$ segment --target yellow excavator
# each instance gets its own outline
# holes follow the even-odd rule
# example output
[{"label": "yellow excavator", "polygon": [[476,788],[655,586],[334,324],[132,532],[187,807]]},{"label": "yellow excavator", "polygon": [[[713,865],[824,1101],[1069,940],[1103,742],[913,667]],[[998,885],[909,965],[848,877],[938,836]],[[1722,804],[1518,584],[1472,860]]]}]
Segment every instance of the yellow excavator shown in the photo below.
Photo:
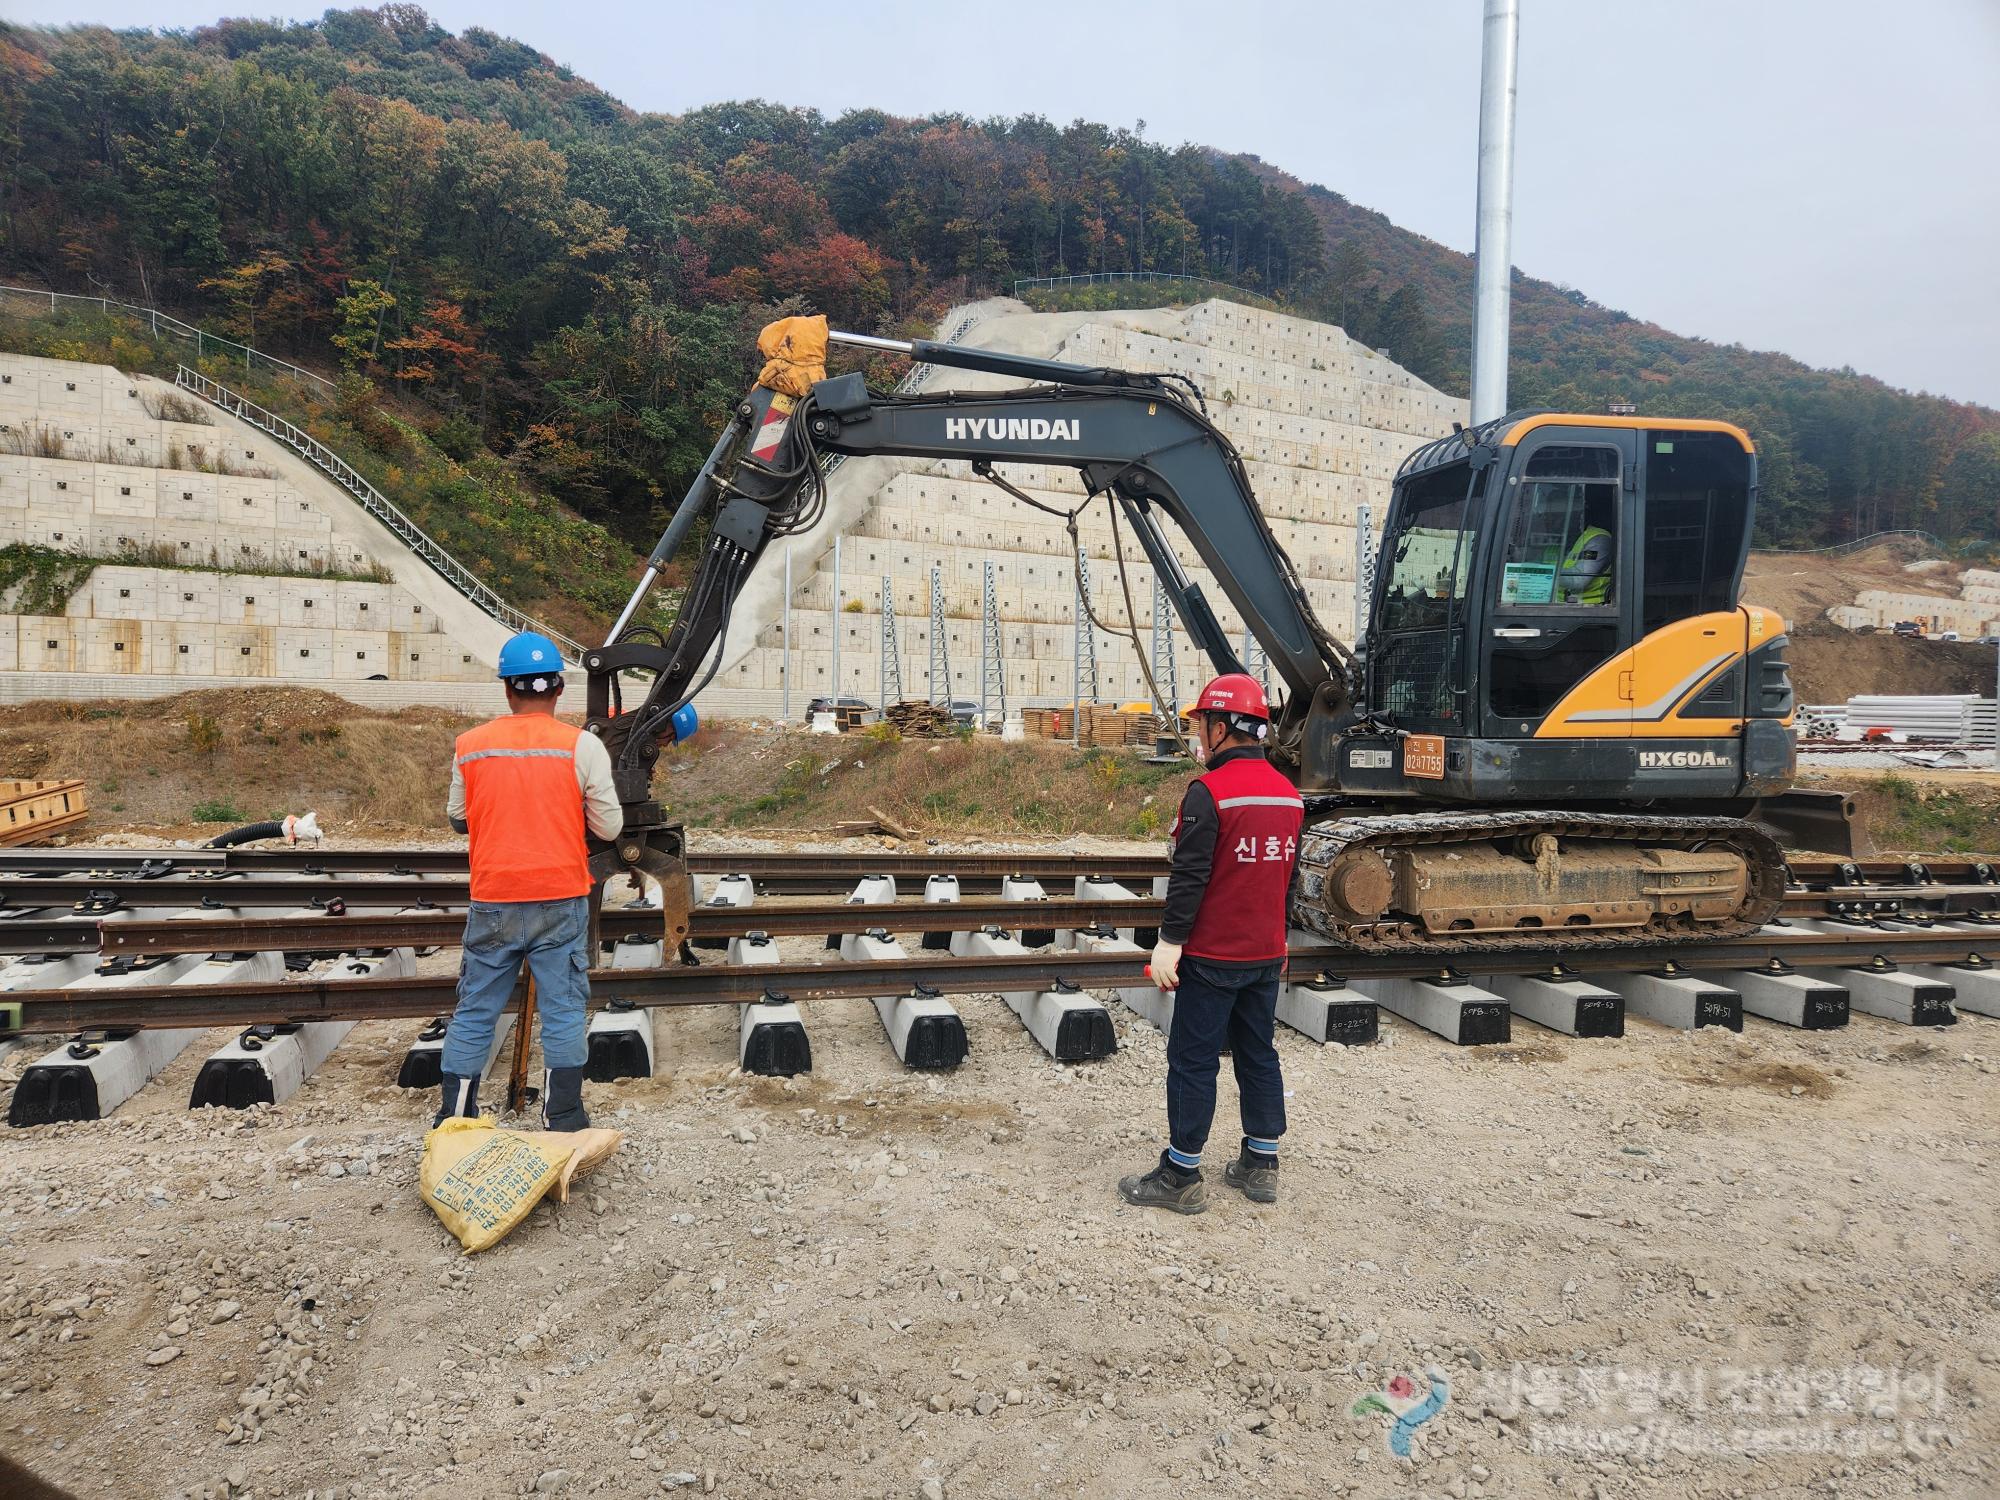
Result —
[{"label": "yellow excavator", "polygon": [[[611,747],[628,832],[596,853],[601,875],[636,866],[673,879],[682,842],[650,797],[651,765],[719,664],[721,642],[742,583],[772,540],[816,525],[823,508],[822,459],[833,454],[957,459],[1017,497],[996,464],[1069,465],[1131,530],[1193,640],[1220,672],[1243,670],[1227,633],[1167,542],[1163,521],[1178,527],[1263,648],[1284,695],[1274,714],[1273,756],[1308,799],[1294,921],[1335,943],[1450,955],[1521,942],[1554,947],[1719,938],[1751,931],[1776,914],[1786,876],[1779,840],[1843,852],[1841,818],[1789,796],[1796,755],[1783,620],[1739,596],[1758,488],[1755,449],[1743,430],[1721,421],[1525,412],[1455,432],[1410,454],[1397,474],[1363,641],[1351,650],[1325,630],[1254,497],[1243,461],[1186,377],[1085,366],[950,345],[828,333],[822,319],[789,319],[764,330],[765,369],[717,441],[604,647],[587,653],[589,727]],[[828,340],[1023,381],[1003,391],[875,394],[857,373],[825,378]],[[640,601],[698,519],[708,536],[675,625],[665,636],[628,628]],[[622,703],[621,673],[651,673],[642,702]]]}]

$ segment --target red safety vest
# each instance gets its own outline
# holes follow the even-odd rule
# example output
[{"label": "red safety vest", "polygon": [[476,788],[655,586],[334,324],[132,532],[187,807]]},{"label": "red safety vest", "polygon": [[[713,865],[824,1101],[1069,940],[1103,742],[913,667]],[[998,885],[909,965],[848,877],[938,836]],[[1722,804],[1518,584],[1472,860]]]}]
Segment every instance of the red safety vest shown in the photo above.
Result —
[{"label": "red safety vest", "polygon": [[575,768],[575,748],[582,731],[545,713],[522,713],[499,718],[458,736],[455,760],[464,783],[470,843],[470,894],[476,901],[519,902],[567,899],[587,894],[593,882],[588,870],[583,803]]},{"label": "red safety vest", "polygon": [[1184,950],[1187,955],[1235,963],[1276,962],[1287,953],[1287,894],[1298,850],[1304,805],[1296,786],[1262,757],[1246,756],[1228,761],[1199,778],[1215,801],[1219,826],[1210,877]]}]

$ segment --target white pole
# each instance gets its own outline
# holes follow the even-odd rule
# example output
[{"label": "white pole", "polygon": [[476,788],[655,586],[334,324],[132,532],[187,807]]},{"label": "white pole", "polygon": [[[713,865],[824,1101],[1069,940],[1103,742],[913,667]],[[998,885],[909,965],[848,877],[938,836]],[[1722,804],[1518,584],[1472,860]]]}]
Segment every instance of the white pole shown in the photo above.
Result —
[{"label": "white pole", "polygon": [[1474,425],[1502,416],[1506,412],[1511,284],[1511,220],[1519,15],[1518,0],[1485,0],[1484,7],[1477,206],[1475,307],[1470,414]]},{"label": "white pole", "polygon": [[781,615],[781,686],[782,692],[781,717],[788,724],[791,717],[791,637],[790,628],[793,580],[793,548],[789,543],[785,552],[784,599]]},{"label": "white pole", "polygon": [[832,683],[830,693],[836,714],[839,708],[842,618],[841,613],[841,538],[836,534],[833,549],[832,607],[833,632],[831,670]]}]

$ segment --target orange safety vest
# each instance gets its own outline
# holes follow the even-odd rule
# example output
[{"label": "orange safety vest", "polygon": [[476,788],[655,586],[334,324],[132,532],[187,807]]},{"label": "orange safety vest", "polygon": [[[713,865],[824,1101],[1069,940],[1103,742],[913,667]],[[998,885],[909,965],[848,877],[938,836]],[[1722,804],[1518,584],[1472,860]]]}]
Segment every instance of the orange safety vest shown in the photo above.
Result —
[{"label": "orange safety vest", "polygon": [[575,748],[582,731],[547,714],[523,713],[499,718],[457,736],[455,761],[464,784],[470,843],[470,893],[475,901],[520,902],[568,899],[587,894],[593,883],[588,870],[583,801],[576,774]]}]

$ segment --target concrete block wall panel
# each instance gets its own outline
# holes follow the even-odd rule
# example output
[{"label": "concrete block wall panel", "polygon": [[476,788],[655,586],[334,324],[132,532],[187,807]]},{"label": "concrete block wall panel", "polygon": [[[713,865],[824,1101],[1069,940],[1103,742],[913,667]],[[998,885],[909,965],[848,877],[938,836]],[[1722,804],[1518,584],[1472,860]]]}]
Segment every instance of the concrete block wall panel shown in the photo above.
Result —
[{"label": "concrete block wall panel", "polygon": [[0,671],[19,670],[19,647],[20,625],[19,617],[0,615]]},{"label": "concrete block wall panel", "polygon": [[[70,434],[64,460],[0,454],[0,543],[21,539],[80,553],[163,543],[188,564],[331,566],[355,570],[383,564],[397,576],[393,594],[368,595],[368,620],[351,607],[347,627],[455,637],[462,650],[428,652],[461,680],[462,656],[490,659],[509,631],[462,597],[336,486],[262,432],[217,411],[206,424],[162,423],[145,412],[145,400],[172,391],[171,385],[95,366],[0,354],[0,425],[19,431],[41,426]],[[278,617],[257,607],[239,607],[223,618],[271,625]],[[247,595],[276,594],[278,578],[245,578]],[[267,468],[269,475],[212,473],[219,458],[225,467]],[[234,644],[215,638],[217,662],[226,664]],[[323,630],[332,631],[339,608],[331,604]],[[241,675],[243,669],[224,664],[216,675]],[[275,648],[264,642],[255,651],[266,659]],[[268,676],[268,659],[250,672]]]},{"label": "concrete block wall panel", "polygon": [[134,464],[98,464],[96,512],[101,516],[129,516],[150,520],[160,515],[160,492],[159,471]]},{"label": "concrete block wall panel", "polygon": [[33,672],[64,672],[77,670],[77,660],[71,622],[63,617],[21,616],[17,619],[19,669]]}]

